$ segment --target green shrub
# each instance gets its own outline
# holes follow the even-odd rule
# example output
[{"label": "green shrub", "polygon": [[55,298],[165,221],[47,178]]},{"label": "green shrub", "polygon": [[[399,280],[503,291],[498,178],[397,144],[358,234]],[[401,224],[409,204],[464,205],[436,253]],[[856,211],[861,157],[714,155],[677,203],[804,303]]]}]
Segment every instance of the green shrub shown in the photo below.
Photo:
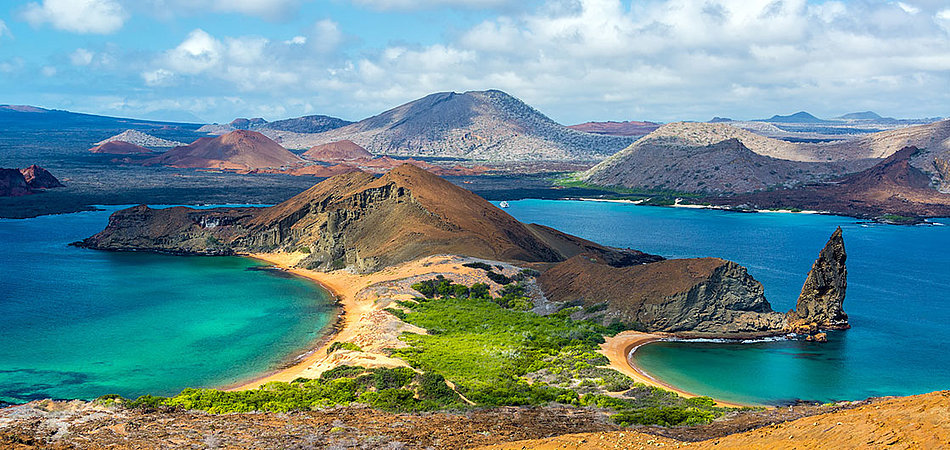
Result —
[{"label": "green shrub", "polygon": [[491,271],[491,266],[485,263],[481,262],[473,262],[469,263],[466,263],[462,265],[465,267],[479,269],[487,271]]},{"label": "green shrub", "polygon": [[343,342],[337,341],[332,343],[327,349],[327,355],[339,350],[362,351],[362,349],[357,345],[353,343],[349,342]]}]

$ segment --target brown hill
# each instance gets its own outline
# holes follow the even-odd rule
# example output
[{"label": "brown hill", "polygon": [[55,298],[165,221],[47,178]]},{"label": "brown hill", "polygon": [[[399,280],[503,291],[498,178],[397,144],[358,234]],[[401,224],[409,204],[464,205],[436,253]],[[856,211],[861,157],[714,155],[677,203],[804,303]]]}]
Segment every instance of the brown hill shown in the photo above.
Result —
[{"label": "brown hill", "polygon": [[362,147],[349,140],[342,140],[311,147],[308,151],[303,154],[303,157],[311,160],[334,163],[373,158],[373,154],[367,151]]},{"label": "brown hill", "polygon": [[659,128],[660,124],[651,122],[633,121],[615,122],[611,120],[606,122],[589,122],[568,126],[567,128],[589,133],[597,134],[621,136],[641,136],[649,134]]},{"label": "brown hill", "polygon": [[20,169],[21,172],[28,186],[32,189],[47,189],[60,187],[64,187],[57,178],[45,169],[34,164],[24,169]]},{"label": "brown hill", "polygon": [[158,164],[182,168],[206,168],[244,170],[272,167],[278,167],[302,162],[301,159],[261,133],[245,130],[237,130],[215,138],[206,137],[198,139],[190,145],[177,147],[159,156],[146,160],[145,164]]},{"label": "brown hill", "polygon": [[744,205],[762,208],[782,208],[791,207],[805,209],[824,210],[857,217],[876,217],[888,214],[915,217],[950,217],[950,194],[943,194],[932,188],[930,176],[912,164],[921,152],[915,147],[905,147],[869,169],[848,175],[829,183],[809,185],[796,189],[761,192],[727,198],[708,198],[713,203],[731,205]]},{"label": "brown hill", "polygon": [[405,164],[378,178],[360,171],[339,175],[324,181],[285,202],[270,208],[193,210],[188,208],[151,209],[143,205],[115,213],[104,231],[84,241],[84,246],[115,250],[141,250],[195,254],[222,254],[280,249],[291,251],[306,248],[311,252],[303,265],[324,270],[348,267],[364,272],[433,254],[459,254],[489,259],[531,262],[558,262],[581,252],[591,252],[608,261],[628,264],[657,260],[655,256],[631,250],[615,250],[543,227],[523,224],[480,197],[413,165]]},{"label": "brown hill", "polygon": [[93,153],[112,154],[135,154],[152,153],[150,149],[126,142],[120,141],[110,141],[96,146],[89,149],[89,151]]}]

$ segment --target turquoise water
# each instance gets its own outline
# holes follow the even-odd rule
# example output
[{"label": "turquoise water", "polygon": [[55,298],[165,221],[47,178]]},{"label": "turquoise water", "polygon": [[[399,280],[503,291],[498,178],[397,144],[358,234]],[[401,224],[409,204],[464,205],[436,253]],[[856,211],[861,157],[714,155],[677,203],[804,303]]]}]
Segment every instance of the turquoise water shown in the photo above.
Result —
[{"label": "turquoise water", "polygon": [[335,313],[329,294],[311,282],[272,270],[251,270],[262,265],[250,259],[234,257],[185,257],[148,254],[103,252],[69,247],[65,244],[93,235],[106,225],[110,211],[97,211],[20,220],[0,219],[0,349],[0,401],[19,402],[40,398],[92,398],[112,392],[131,398],[145,393],[171,395],[186,387],[215,387],[243,381],[277,367],[321,337]]},{"label": "turquoise water", "polygon": [[669,257],[719,256],[742,264],[765,286],[766,296],[777,312],[793,309],[808,270],[836,226],[842,226],[848,255],[849,284],[845,304],[853,329],[829,334],[829,343],[823,345],[796,341],[736,344],[667,342],[648,345],[637,351],[637,364],[649,373],[686,390],[726,400],[749,403],[780,404],[798,399],[822,401],[862,399],[882,395],[909,395],[950,388],[950,352],[946,348],[950,332],[950,226],[900,226],[869,224],[847,217],[773,213],[747,214],[598,202],[527,200],[511,202],[507,212],[522,221],[540,223],[611,246],[630,247]]}]

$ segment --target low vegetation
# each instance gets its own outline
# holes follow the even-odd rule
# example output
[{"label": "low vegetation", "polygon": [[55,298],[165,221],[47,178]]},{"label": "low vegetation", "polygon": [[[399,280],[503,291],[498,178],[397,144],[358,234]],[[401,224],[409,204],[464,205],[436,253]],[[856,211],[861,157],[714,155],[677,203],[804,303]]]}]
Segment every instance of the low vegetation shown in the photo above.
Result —
[{"label": "low vegetation", "polygon": [[569,188],[579,188],[603,192],[605,198],[613,199],[638,200],[642,200],[644,205],[663,206],[674,205],[676,198],[685,199],[693,199],[702,197],[702,194],[691,192],[683,192],[674,190],[662,189],[628,188],[617,186],[604,186],[592,184],[591,184],[569,176],[554,180],[554,185]]},{"label": "low vegetation", "polygon": [[[668,391],[636,383],[628,377],[608,367],[608,360],[597,351],[605,336],[620,332],[624,327],[605,327],[597,323],[570,319],[571,314],[581,310],[580,306],[569,307],[548,316],[543,316],[526,311],[531,305],[521,281],[503,285],[499,297],[493,297],[486,284],[460,285],[440,276],[412,285],[422,295],[388,310],[404,321],[427,330],[427,334],[404,333],[401,338],[409,347],[392,350],[392,355],[408,362],[413,368],[371,369],[354,366],[341,366],[325,372],[317,379],[297,379],[290,383],[272,382],[254,390],[227,392],[210,389],[187,389],[173,397],[144,396],[132,401],[124,401],[114,396],[103,397],[99,401],[143,408],[186,408],[218,413],[261,411],[282,412],[323,408],[359,403],[383,410],[406,412],[465,408],[475,406],[517,406],[555,403],[612,410],[611,420],[621,425],[654,424],[669,426],[703,424],[721,416],[724,410],[715,406],[710,398],[684,399]],[[334,343],[328,351],[359,350],[359,346],[349,343]]]}]

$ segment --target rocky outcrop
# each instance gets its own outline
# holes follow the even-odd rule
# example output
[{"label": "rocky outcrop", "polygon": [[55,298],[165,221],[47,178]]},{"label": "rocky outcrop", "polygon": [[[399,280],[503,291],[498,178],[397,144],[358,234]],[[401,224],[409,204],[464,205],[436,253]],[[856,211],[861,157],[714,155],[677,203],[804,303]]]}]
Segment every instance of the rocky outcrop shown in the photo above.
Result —
[{"label": "rocky outcrop", "polygon": [[788,321],[791,329],[802,334],[812,334],[821,329],[849,329],[848,317],[843,308],[847,285],[846,253],[844,245],[842,229],[838,227],[819,254],[808,275],[802,289],[796,308],[788,313]]},{"label": "rocky outcrop", "polygon": [[683,259],[668,260],[626,267],[612,267],[599,258],[588,255],[579,255],[555,266],[543,273],[539,279],[544,294],[550,301],[584,305],[586,311],[602,311],[589,317],[606,324],[617,321],[631,325],[638,325],[645,330],[667,332],[694,337],[748,337],[779,334],[785,326],[785,315],[773,311],[764,296],[762,285],[748,274],[745,268],[733,262],[715,258]]},{"label": "rocky outcrop", "polygon": [[61,187],[65,187],[58,179],[45,169],[34,164],[24,169],[20,169],[28,186],[32,189],[47,189]]},{"label": "rocky outcrop", "polygon": [[92,248],[114,250],[138,250],[190,254],[223,254],[280,250],[310,252],[301,265],[320,270],[332,270],[346,267],[359,272],[371,272],[390,265],[436,254],[456,254],[494,260],[547,263],[559,262],[582,251],[595,254],[616,264],[653,260],[657,257],[630,250],[613,249],[558,232],[523,224],[480,197],[413,165],[405,164],[378,178],[366,172],[357,171],[335,176],[280,204],[269,208],[196,210],[182,207],[157,210],[142,206],[115,212],[106,229],[78,244]]},{"label": "rocky outcrop", "polygon": [[659,128],[660,124],[652,122],[634,121],[624,121],[622,122],[608,121],[606,122],[589,122],[568,126],[568,128],[589,133],[596,134],[623,136],[641,136],[649,134]]},{"label": "rocky outcrop", "polygon": [[56,188],[65,186],[59,180],[48,171],[34,164],[24,169],[4,169],[0,168],[0,197],[15,197],[28,195],[32,194],[36,190]]}]

